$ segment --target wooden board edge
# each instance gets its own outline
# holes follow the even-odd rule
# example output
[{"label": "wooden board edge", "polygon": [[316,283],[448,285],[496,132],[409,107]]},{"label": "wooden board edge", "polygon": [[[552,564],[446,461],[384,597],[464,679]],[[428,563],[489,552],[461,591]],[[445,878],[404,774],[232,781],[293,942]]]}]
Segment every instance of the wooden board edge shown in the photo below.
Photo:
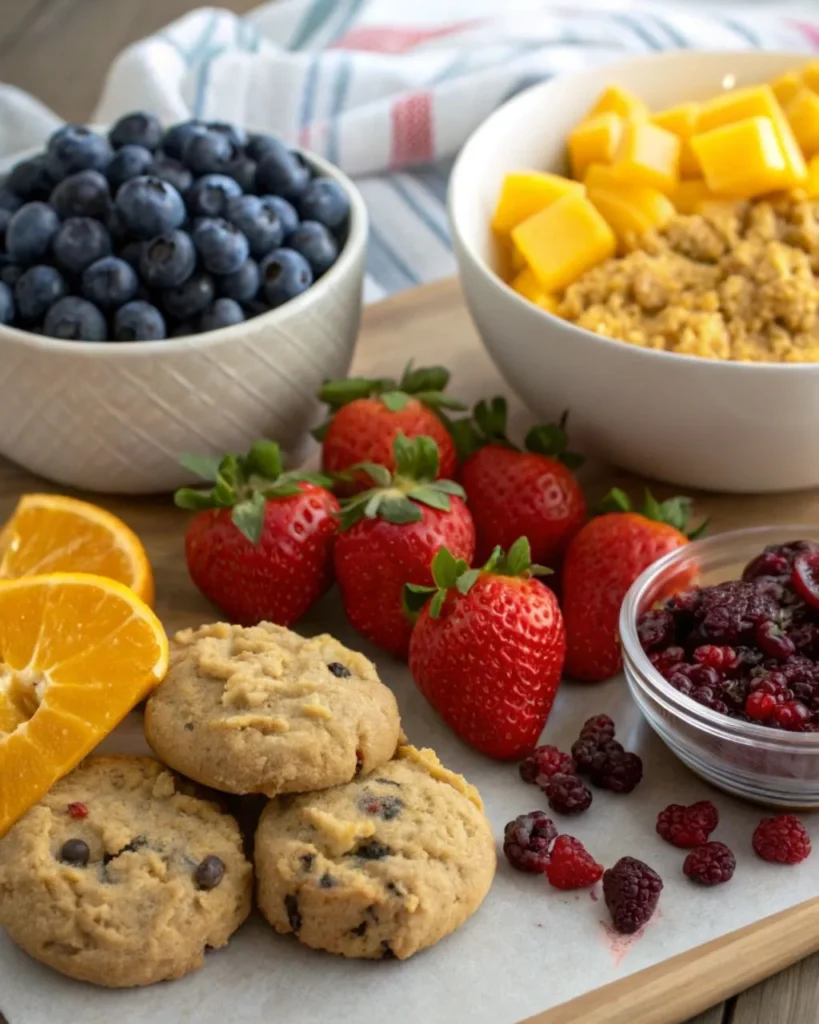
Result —
[{"label": "wooden board edge", "polygon": [[737,930],[537,1015],[528,1018],[519,1024],[677,1024],[746,989],[819,950],[819,898],[815,898]]}]

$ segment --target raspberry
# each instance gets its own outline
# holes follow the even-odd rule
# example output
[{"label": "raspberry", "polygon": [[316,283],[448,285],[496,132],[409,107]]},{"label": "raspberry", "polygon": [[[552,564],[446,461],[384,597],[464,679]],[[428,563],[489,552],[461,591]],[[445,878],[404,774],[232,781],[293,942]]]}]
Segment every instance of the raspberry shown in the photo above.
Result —
[{"label": "raspberry", "polygon": [[797,701],[787,701],[776,706],[771,717],[773,721],[779,728],[790,731],[800,731],[811,718],[811,714],[808,708]]},{"label": "raspberry", "polygon": [[619,932],[625,934],[633,934],[650,919],[656,909],[663,886],[662,878],[644,862],[632,857],[623,857],[611,868],[603,873],[603,889],[605,901],[611,915],[614,928]]},{"label": "raspberry", "polygon": [[784,577],[790,572],[790,561],[787,556],[771,548],[766,548],[763,552],[751,561],[745,568],[742,575],[742,580],[749,581],[765,576],[772,577]]},{"label": "raspberry", "polygon": [[709,836],[717,827],[719,820],[717,808],[709,801],[700,801],[688,806],[671,804],[658,814],[656,828],[657,833],[668,842],[680,848],[692,848],[707,843]]},{"label": "raspberry", "polygon": [[637,623],[637,633],[643,650],[647,652],[662,648],[666,648],[675,641],[675,618],[668,610],[660,609],[645,612],[639,619]]},{"label": "raspberry", "polygon": [[686,876],[695,881],[707,886],[712,886],[729,881],[733,876],[736,864],[735,856],[723,842],[713,841],[700,846],[693,850],[686,856],[683,866],[683,871]]},{"label": "raspberry", "polygon": [[557,773],[574,773],[574,764],[571,756],[562,752],[556,747],[549,745],[543,745],[537,747],[519,766],[520,777],[527,783],[535,783],[539,776],[543,776],[547,779]]},{"label": "raspberry", "polygon": [[772,695],[761,690],[757,690],[750,693],[745,704],[745,713],[752,719],[761,722],[765,722],[770,720],[777,706],[776,698]]},{"label": "raspberry", "polygon": [[77,801],[68,804],[68,812],[71,818],[78,819],[86,818],[89,812],[87,806],[85,803]]},{"label": "raspberry", "polygon": [[598,745],[608,741],[612,740],[615,734],[615,725],[612,719],[608,715],[600,714],[587,719],[580,731],[579,739],[594,739]]},{"label": "raspberry", "polygon": [[549,848],[558,834],[553,821],[540,811],[534,811],[528,814],[521,815],[505,826],[503,849],[506,856],[512,866],[520,871],[544,873],[549,857]]},{"label": "raspberry", "polygon": [[631,792],[641,781],[643,774],[643,766],[641,758],[636,754],[620,750],[611,752],[602,752],[596,756],[590,774],[592,783],[611,792],[623,794]]},{"label": "raspberry", "polygon": [[701,593],[702,601],[697,613],[700,621],[695,631],[698,640],[726,645],[737,643],[753,634],[754,627],[760,623],[775,620],[778,612],[777,601],[766,588],[764,579],[753,582],[732,581],[705,588]]},{"label": "raspberry", "polygon": [[793,815],[784,814],[771,818],[763,819],[757,827],[753,835],[752,844],[756,853],[765,861],[786,864],[796,864],[806,859],[811,851],[811,840],[801,821]]},{"label": "raspberry", "polygon": [[649,659],[657,670],[667,679],[672,675],[677,666],[685,661],[685,652],[683,648],[675,645],[669,647],[663,651],[654,651],[649,654]]},{"label": "raspberry", "polygon": [[585,774],[589,772],[593,761],[598,752],[598,746],[596,740],[592,738],[579,739],[571,746],[571,752],[576,771],[581,774]]},{"label": "raspberry", "polygon": [[703,645],[694,649],[693,656],[694,660],[700,664],[721,672],[729,671],[737,666],[739,662],[739,656],[734,648],[725,646],[709,645]]},{"label": "raspberry", "polygon": [[576,774],[555,774],[547,783],[545,791],[551,809],[562,814],[577,814],[586,810],[592,802],[592,795],[590,791]]},{"label": "raspberry", "polygon": [[595,861],[579,840],[567,835],[560,835],[555,841],[546,870],[546,875],[550,884],[558,889],[569,890],[587,887],[598,882],[603,873],[603,866]]}]

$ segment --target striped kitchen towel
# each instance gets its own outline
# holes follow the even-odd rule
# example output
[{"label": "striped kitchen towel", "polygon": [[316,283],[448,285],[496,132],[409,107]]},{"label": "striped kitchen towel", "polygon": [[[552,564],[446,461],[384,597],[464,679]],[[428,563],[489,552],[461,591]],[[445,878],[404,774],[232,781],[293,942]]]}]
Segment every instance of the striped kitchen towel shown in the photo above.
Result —
[{"label": "striped kitchen towel", "polygon": [[[241,17],[213,7],[197,10],[123,52],[113,64],[94,120],[104,124],[135,108],[150,109],[165,119],[196,117],[240,122],[279,133],[285,138],[323,154],[357,179],[373,217],[365,298],[371,300],[454,272],[445,209],[447,179],[452,160],[471,131],[499,104],[538,80],[639,53],[681,48],[819,50],[819,20],[787,13],[781,2],[732,9],[717,3],[647,4],[488,0],[278,0]],[[0,96],[0,148],[37,143],[54,121],[29,98],[7,88]]]}]

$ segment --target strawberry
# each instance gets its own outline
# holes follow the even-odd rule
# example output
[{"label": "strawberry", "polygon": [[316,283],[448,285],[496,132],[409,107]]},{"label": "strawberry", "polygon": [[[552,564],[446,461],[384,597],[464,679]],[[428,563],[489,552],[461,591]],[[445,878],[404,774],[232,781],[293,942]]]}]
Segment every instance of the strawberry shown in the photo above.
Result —
[{"label": "strawberry", "polygon": [[[642,513],[633,511],[627,495],[615,488],[604,501],[603,509],[614,509],[593,519],[573,538],[566,554],[563,569],[563,607],[567,636],[566,675],[575,679],[589,682],[604,681],[619,672],[622,666],[618,629],[620,606],[630,586],[645,569],[660,557],[678,548],[702,533],[705,523],[692,533],[686,533],[691,510],[691,499],[678,496],[659,503],[647,491]],[[692,569],[675,580],[675,589],[683,589],[693,581],[694,573]]]},{"label": "strawberry", "polygon": [[504,553],[497,548],[483,568],[470,569],[465,561],[457,559],[446,548],[438,552],[432,566],[434,588],[409,584],[405,589],[405,600],[410,611],[420,611],[410,644],[409,665],[416,684],[445,721],[465,741],[478,750],[497,759],[520,759],[532,752],[546,722],[560,681],[565,651],[564,627],[556,596],[533,575],[549,571],[531,564],[528,540],[522,536]]},{"label": "strawberry", "polygon": [[207,457],[187,456],[181,459],[186,468],[215,485],[208,491],[181,489],[174,494],[177,506],[199,512],[188,526],[185,541],[186,560],[192,581],[231,621],[249,626],[265,619],[287,627],[303,615],[328,590],[333,580],[332,554],[340,503],[325,485],[330,481],[318,475],[283,471],[279,447],[271,441],[256,442],[246,457],[229,455],[220,460]]},{"label": "strawberry", "polygon": [[432,585],[431,563],[438,550],[446,546],[459,558],[471,562],[475,541],[474,527],[459,484],[437,478],[439,466],[437,448],[433,439],[423,436],[410,440],[400,433],[394,440],[395,474],[375,463],[356,467],[369,474],[376,487],[347,501],[341,514],[341,528],[335,547],[335,568],[345,610],[353,626],[374,644],[406,660],[413,624],[405,612],[402,597],[405,583]]},{"label": "strawberry", "polygon": [[[323,443],[322,468],[328,474],[343,474],[356,464],[364,462],[379,464],[394,472],[393,443],[399,432],[407,437],[428,436],[435,440],[439,453],[439,477],[453,478],[458,464],[454,441],[439,413],[442,409],[464,409],[463,405],[444,394],[450,373],[443,367],[413,369],[410,363],[400,380],[355,378],[325,382],[318,397],[329,405],[330,420],[313,433]],[[338,482],[337,491],[348,495],[368,488],[371,484],[366,474],[359,473]]]},{"label": "strawberry", "polygon": [[[496,397],[491,403],[481,402],[475,407],[473,430],[470,447],[477,448],[467,459],[461,470],[461,477],[476,527],[478,560],[485,560],[496,545],[506,549],[521,535],[528,537],[534,561],[552,566],[559,561],[571,539],[582,527],[586,518],[586,501],[572,470],[582,464],[582,458],[568,451],[564,417],[559,425],[533,427],[526,436],[524,452],[511,444],[506,435],[506,400]],[[458,431],[464,430],[463,421],[457,421]]]}]

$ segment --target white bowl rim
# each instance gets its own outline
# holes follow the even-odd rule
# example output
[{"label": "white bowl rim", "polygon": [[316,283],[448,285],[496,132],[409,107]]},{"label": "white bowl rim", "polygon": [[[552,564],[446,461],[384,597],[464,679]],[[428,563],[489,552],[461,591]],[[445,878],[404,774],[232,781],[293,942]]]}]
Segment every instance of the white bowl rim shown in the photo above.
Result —
[{"label": "white bowl rim", "polygon": [[[330,269],[304,292],[278,307],[230,326],[199,334],[149,341],[77,341],[53,338],[6,325],[0,325],[0,343],[9,342],[50,353],[57,352],[105,358],[133,357],[188,352],[241,339],[251,322],[257,328],[275,328],[278,321],[297,315],[322,293],[332,288],[343,274],[350,270],[366,246],[368,233],[368,212],[361,194],[351,179],[335,165],[312,151],[293,146],[321,176],[336,180],[344,189],[351,203],[350,225],[347,238],[337,260]],[[4,168],[39,152],[39,148],[21,152],[3,160]],[[104,126],[90,125],[95,130],[106,131]]]},{"label": "white bowl rim", "polygon": [[792,59],[795,63],[809,60],[809,53],[784,50],[769,51],[751,50],[711,50],[705,51],[677,50],[638,56],[579,71],[569,75],[556,76],[529,87],[511,98],[490,114],[472,133],[464,144],[452,168],[447,197],[447,205],[450,222],[463,250],[486,281],[498,286],[519,305],[545,321],[558,321],[563,327],[581,334],[583,338],[603,347],[624,346],[647,357],[662,360],[684,360],[690,364],[708,363],[719,373],[750,373],[773,372],[781,374],[810,371],[819,372],[819,364],[807,362],[754,362],[705,358],[701,356],[657,350],[634,345],[602,335],[563,319],[523,297],[489,267],[460,230],[457,219],[455,194],[459,179],[466,174],[464,168],[473,144],[511,109],[518,104],[523,105],[531,94],[546,90],[555,83],[584,78],[597,78],[602,71],[610,72],[613,80],[622,69],[639,64],[676,62],[685,63],[692,58],[722,58],[736,61],[748,58]]}]

